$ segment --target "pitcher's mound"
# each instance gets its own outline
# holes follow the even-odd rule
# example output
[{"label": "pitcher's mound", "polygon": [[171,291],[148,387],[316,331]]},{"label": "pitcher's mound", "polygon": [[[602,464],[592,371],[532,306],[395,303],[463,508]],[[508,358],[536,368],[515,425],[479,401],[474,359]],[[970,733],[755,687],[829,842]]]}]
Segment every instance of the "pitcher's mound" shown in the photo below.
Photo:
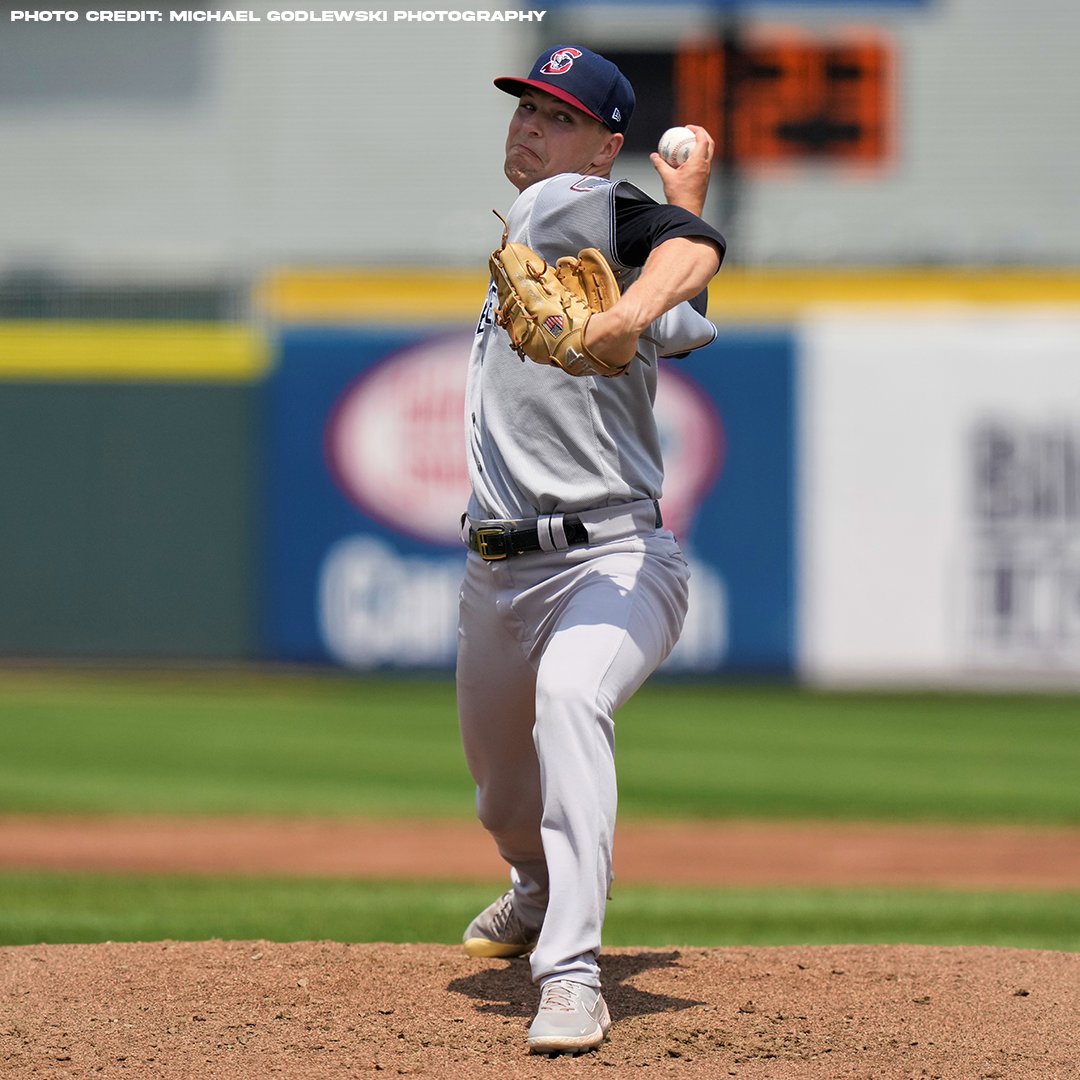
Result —
[{"label": "pitcher's mound", "polygon": [[287,1077],[308,1080],[397,1075],[458,1080],[586,1075],[607,1080],[656,1076],[797,1080],[940,1078],[944,1080],[1064,1080],[1080,1076],[1080,954],[980,948],[876,947],[796,947],[753,949],[610,950],[602,958],[605,992],[614,1020],[610,1041],[594,1053],[574,1058],[527,1057],[523,1039],[537,999],[525,961],[477,961],[448,946],[214,941],[0,948],[0,1073],[14,1077],[239,1078]]}]

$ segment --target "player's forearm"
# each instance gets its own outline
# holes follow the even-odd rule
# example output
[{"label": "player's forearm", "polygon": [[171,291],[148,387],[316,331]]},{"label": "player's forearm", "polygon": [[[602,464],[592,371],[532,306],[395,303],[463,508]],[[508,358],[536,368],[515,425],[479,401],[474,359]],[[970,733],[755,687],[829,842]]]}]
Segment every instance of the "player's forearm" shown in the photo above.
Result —
[{"label": "player's forearm", "polygon": [[714,244],[706,239],[694,237],[676,237],[661,244],[652,251],[638,279],[627,289],[613,309],[625,319],[627,328],[639,335],[657,318],[677,305],[700,294],[719,270],[720,258]]},{"label": "player's forearm", "polygon": [[620,365],[630,362],[637,350],[638,338],[654,320],[680,303],[699,295],[719,269],[720,257],[713,243],[703,238],[676,237],[661,244],[652,251],[639,277],[610,309],[593,315],[586,326],[584,341],[587,348],[593,355],[609,364]]}]

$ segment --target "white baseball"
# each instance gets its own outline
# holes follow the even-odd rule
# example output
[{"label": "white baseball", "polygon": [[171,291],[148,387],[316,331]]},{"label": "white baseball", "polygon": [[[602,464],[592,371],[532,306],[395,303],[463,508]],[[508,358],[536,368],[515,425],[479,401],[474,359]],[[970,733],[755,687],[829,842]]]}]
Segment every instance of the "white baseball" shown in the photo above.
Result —
[{"label": "white baseball", "polygon": [[659,142],[658,151],[661,157],[671,166],[677,168],[685,162],[696,145],[696,137],[691,130],[683,126],[677,126],[669,129],[663,133]]}]

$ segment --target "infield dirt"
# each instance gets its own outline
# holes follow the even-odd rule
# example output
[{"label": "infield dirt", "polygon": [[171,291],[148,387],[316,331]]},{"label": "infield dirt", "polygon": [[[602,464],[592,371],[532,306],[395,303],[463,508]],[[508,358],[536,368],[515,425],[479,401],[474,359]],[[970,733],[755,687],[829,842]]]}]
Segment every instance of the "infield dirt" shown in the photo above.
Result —
[{"label": "infield dirt", "polygon": [[[275,1076],[311,1080],[399,1075],[457,1080],[591,1076],[621,1080],[651,1076],[767,1080],[1076,1080],[1080,1075],[1080,954],[1005,949],[892,946],[607,950],[602,957],[605,992],[614,1020],[610,1041],[594,1053],[574,1058],[528,1057],[523,1040],[537,997],[525,961],[474,961],[450,946],[212,941],[25,946],[0,949],[0,1075],[14,1077],[103,1077],[232,1080]],[[1080,849],[1075,831],[797,826],[787,832],[787,874],[774,873],[784,862],[783,827],[727,824],[711,840],[726,883],[820,883],[823,864],[840,884],[959,884],[988,888],[1078,888]],[[215,872],[211,850],[241,872],[279,872],[283,853],[307,851],[308,864],[294,859],[293,873],[327,873],[326,854],[340,849],[344,835],[330,831],[320,847],[306,831],[317,823],[295,823],[293,833],[263,828],[264,854],[255,857],[255,823],[216,823],[217,832],[198,833],[193,823],[9,819],[0,820],[0,865],[78,869]],[[619,834],[629,880],[648,880],[676,862],[693,867],[653,826],[628,826]],[[498,873],[474,828],[454,864],[459,877]],[[415,825],[408,861],[419,874],[425,848],[447,850],[451,833]],[[373,872],[373,846],[354,848],[347,873]],[[405,842],[398,825],[375,828],[383,837]],[[669,864],[644,858],[667,842]],[[18,853],[35,829],[34,858]],[[806,859],[806,844],[817,842],[819,859]],[[337,823],[336,829],[367,829],[372,824]],[[701,861],[690,879],[705,885]],[[237,868],[235,853],[247,850],[248,862]]]},{"label": "infield dirt", "polygon": [[448,946],[241,942],[165,943],[7,948],[0,952],[0,1073],[14,1077],[109,1077],[224,1080],[278,1076],[309,1080],[395,1075],[441,1078],[649,1077],[809,1080],[940,1078],[944,1080],[1069,1080],[1080,1075],[1080,959],[1078,955],[1017,950],[841,947],[755,949],[613,950],[602,958],[606,993],[615,1020],[609,1042],[589,1056],[554,1059],[526,1056],[523,1037],[536,999],[525,961],[475,961]]}]

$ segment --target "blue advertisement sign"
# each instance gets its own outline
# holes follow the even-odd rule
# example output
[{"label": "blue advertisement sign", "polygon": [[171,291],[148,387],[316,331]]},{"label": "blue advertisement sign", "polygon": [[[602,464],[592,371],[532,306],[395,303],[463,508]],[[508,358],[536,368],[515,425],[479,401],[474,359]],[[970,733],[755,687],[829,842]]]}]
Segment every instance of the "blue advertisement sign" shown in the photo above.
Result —
[{"label": "blue advertisement sign", "polygon": [[[337,664],[361,670],[397,667],[452,669],[455,657],[458,589],[465,557],[458,530],[468,491],[464,449],[464,380],[471,330],[289,327],[280,331],[268,403],[265,653],[276,659]],[[667,469],[663,515],[684,546],[693,571],[690,613],[681,642],[664,667],[674,673],[789,673],[794,670],[794,345],[788,332],[729,332],[687,361],[664,364],[655,404]]]}]

